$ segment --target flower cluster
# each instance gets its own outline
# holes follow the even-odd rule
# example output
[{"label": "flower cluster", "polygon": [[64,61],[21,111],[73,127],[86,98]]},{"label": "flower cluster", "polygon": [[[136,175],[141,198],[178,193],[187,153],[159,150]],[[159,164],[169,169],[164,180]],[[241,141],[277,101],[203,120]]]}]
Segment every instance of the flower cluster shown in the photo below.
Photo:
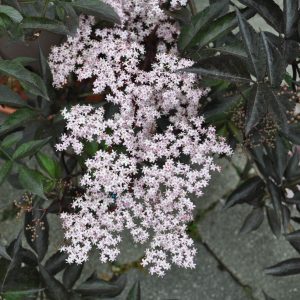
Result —
[{"label": "flower cluster", "polygon": [[[121,232],[128,229],[135,243],[148,244],[142,264],[149,267],[150,273],[162,276],[174,264],[187,268],[194,268],[194,258],[196,251],[192,240],[186,233],[187,223],[192,220],[194,205],[190,199],[191,195],[201,196],[204,188],[208,185],[212,171],[219,170],[213,159],[214,154],[230,154],[231,150],[224,140],[217,137],[213,127],[205,127],[203,118],[199,116],[200,99],[207,92],[197,86],[197,76],[193,74],[175,72],[179,69],[190,66],[193,62],[180,58],[176,48],[178,29],[176,22],[166,15],[161,6],[166,0],[106,0],[117,12],[121,18],[122,23],[111,28],[93,30],[94,21],[92,17],[81,17],[80,27],[75,37],[69,37],[65,44],[53,49],[50,60],[55,86],[59,87],[66,83],[68,75],[73,71],[80,80],[93,77],[94,93],[105,95],[105,101],[114,105],[118,110],[108,118],[103,107],[96,108],[89,105],[78,105],[62,112],[67,122],[67,132],[57,146],[57,150],[65,150],[70,147],[79,155],[83,152],[85,141],[97,141],[101,146],[93,158],[86,160],[87,173],[82,177],[81,184],[85,187],[86,193],[73,202],[74,213],[62,213],[63,225],[66,231],[65,236],[71,242],[63,248],[69,254],[68,261],[79,263],[88,260],[88,254],[93,246],[99,248],[101,262],[114,261],[119,253],[118,245],[121,240]],[[172,0],[170,5],[172,10],[186,4],[186,0]]]}]

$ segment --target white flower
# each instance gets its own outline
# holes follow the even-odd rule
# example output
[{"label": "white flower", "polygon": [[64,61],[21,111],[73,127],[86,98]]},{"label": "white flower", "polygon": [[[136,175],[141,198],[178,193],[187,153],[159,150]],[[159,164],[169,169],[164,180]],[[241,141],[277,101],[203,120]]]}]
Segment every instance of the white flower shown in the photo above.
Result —
[{"label": "white flower", "polygon": [[[193,62],[179,57],[176,47],[176,39],[178,35],[178,25],[164,13],[160,6],[165,0],[106,0],[105,2],[113,6],[121,18],[122,24],[112,28],[96,30],[96,40],[91,37],[94,20],[90,17],[81,17],[77,35],[69,38],[62,46],[53,48],[49,59],[56,87],[62,86],[71,72],[75,73],[79,79],[94,78],[94,93],[107,91],[106,100],[119,106],[119,112],[106,120],[103,108],[94,108],[88,105],[76,105],[68,111],[64,110],[63,115],[67,122],[68,133],[62,137],[61,142],[56,148],[61,151],[71,147],[78,154],[82,153],[84,140],[103,142],[109,147],[109,151],[101,149],[90,159],[86,161],[87,172],[80,181],[86,190],[85,194],[74,201],[73,206],[76,212],[61,215],[69,244],[63,248],[69,255],[68,261],[79,263],[85,261],[92,246],[98,247],[101,262],[114,261],[119,253],[118,245],[121,240],[120,233],[128,229],[136,243],[149,243],[142,264],[149,267],[150,273],[162,276],[174,264],[186,268],[195,268],[193,260],[196,253],[192,240],[186,233],[187,222],[192,221],[194,205],[189,198],[191,194],[201,196],[211,177],[210,173],[219,169],[212,157],[216,154],[230,154],[231,150],[224,140],[217,137],[214,128],[204,126],[204,118],[198,116],[201,97],[207,92],[197,86],[197,75],[175,72],[176,70],[190,66]],[[162,118],[167,119],[170,125],[163,131],[158,127]],[[186,0],[174,0],[170,2],[173,8],[186,4]],[[157,53],[149,59],[149,47],[151,48],[156,43]],[[149,46],[146,40],[150,35],[155,37]],[[190,160],[189,164],[180,161],[183,155]],[[121,152],[116,150],[116,146],[126,149]]]}]

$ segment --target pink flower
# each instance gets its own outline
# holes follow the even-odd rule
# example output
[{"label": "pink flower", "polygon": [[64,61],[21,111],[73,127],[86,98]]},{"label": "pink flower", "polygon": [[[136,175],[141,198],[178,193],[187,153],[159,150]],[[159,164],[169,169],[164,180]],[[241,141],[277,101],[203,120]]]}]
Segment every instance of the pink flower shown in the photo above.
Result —
[{"label": "pink flower", "polygon": [[[62,86],[71,72],[75,73],[79,79],[94,78],[94,93],[109,91],[105,100],[118,106],[118,111],[109,119],[105,118],[104,108],[94,108],[88,105],[75,106],[62,112],[67,122],[68,133],[62,137],[57,149],[61,151],[70,147],[79,155],[83,152],[83,141],[96,141],[110,147],[110,151],[100,150],[91,158],[86,161],[87,173],[81,178],[81,183],[87,192],[73,202],[76,213],[61,214],[66,237],[71,243],[63,248],[69,255],[68,262],[81,263],[88,259],[88,253],[93,246],[98,248],[101,262],[114,261],[119,253],[118,245],[121,240],[121,231],[129,230],[135,243],[149,243],[142,264],[149,267],[150,273],[162,276],[173,264],[186,268],[195,268],[194,259],[196,252],[192,239],[186,233],[187,223],[193,219],[194,205],[190,199],[191,194],[201,196],[205,187],[209,184],[212,172],[219,169],[212,158],[216,154],[230,154],[231,150],[224,140],[217,137],[213,127],[205,128],[203,117],[199,117],[200,98],[207,92],[197,86],[198,78],[195,74],[178,73],[174,71],[193,65],[192,61],[180,58],[176,48],[176,39],[178,35],[178,25],[164,13],[160,5],[167,1],[155,0],[126,1],[122,0],[106,0],[120,15],[123,24],[106,29],[95,30],[96,40],[91,37],[94,21],[92,17],[81,17],[80,26],[76,37],[69,37],[65,44],[53,49],[49,59],[56,87]],[[153,35],[157,47],[152,60],[148,62],[149,57],[147,39]],[[170,5],[173,9],[186,4],[186,0],[173,0]]]}]

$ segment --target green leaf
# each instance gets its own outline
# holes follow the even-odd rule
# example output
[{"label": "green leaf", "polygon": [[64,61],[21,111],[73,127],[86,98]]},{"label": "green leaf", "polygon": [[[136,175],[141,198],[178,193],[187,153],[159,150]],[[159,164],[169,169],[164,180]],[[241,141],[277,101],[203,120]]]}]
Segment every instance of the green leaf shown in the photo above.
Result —
[{"label": "green leaf", "polygon": [[90,156],[94,156],[99,149],[99,144],[97,142],[93,141],[94,142],[89,142],[85,143],[84,148],[85,153]]},{"label": "green leaf", "polygon": [[98,278],[97,275],[94,274],[79,286],[77,288],[75,291],[83,295],[83,296],[114,297],[118,295],[122,292],[124,288],[126,283],[126,279],[125,276],[121,276],[117,279],[114,281],[107,282]]},{"label": "green leaf", "polygon": [[0,73],[13,77],[20,81],[21,84],[26,90],[35,95],[44,97],[45,99],[49,100],[48,94],[47,93],[47,89],[42,79],[36,74],[27,70],[26,68],[19,63],[13,61],[5,60],[0,60]]},{"label": "green leaf", "polygon": [[298,1],[292,0],[285,0],[283,1],[284,7],[283,13],[284,19],[284,32],[286,39],[288,39],[292,37],[297,31],[298,19],[299,21]]},{"label": "green leaf", "polygon": [[245,234],[258,229],[262,223],[264,219],[264,213],[262,208],[260,207],[256,208],[254,208],[251,212],[246,218],[242,227],[240,230],[240,234]]},{"label": "green leaf", "polygon": [[13,165],[12,161],[6,161],[2,166],[1,164],[0,171],[0,185],[4,182],[6,178],[12,169]]},{"label": "green leaf", "polygon": [[222,0],[215,4],[209,6],[199,13],[192,17],[191,23],[187,25],[182,28],[178,41],[178,46],[180,51],[182,51],[191,45],[195,44],[195,39],[200,30],[218,16],[222,12],[224,8],[227,4],[227,1]]},{"label": "green leaf", "polygon": [[265,184],[264,183],[258,176],[256,176],[247,180],[243,183],[235,190],[234,190],[228,198],[224,207],[224,209],[227,209],[237,204],[241,204],[246,202],[250,202],[261,195],[264,189]]},{"label": "green leaf", "polygon": [[141,300],[141,294],[140,281],[137,281],[133,286],[129,292],[128,296],[127,296],[126,300]]},{"label": "green leaf", "polygon": [[14,23],[13,22],[7,15],[1,14],[0,15],[0,30],[1,34],[13,26]]},{"label": "green leaf", "polygon": [[13,62],[20,64],[24,66],[27,66],[36,61],[36,59],[31,57],[23,57],[19,56],[21,57],[17,57],[11,60]]},{"label": "green leaf", "polygon": [[268,275],[277,276],[287,276],[291,275],[300,274],[300,258],[292,258],[279,263],[273,266],[269,267],[265,269],[265,273]]},{"label": "green leaf", "polygon": [[19,175],[19,179],[20,183],[25,190],[34,194],[46,200],[47,200],[47,198],[44,194],[43,185],[42,179],[40,173],[37,172],[26,167],[20,167]]},{"label": "green leaf", "polygon": [[62,34],[66,35],[69,34],[69,30],[67,28],[62,22],[42,17],[28,17],[24,18],[21,24],[22,29],[32,29],[43,30],[53,32],[58,34]]},{"label": "green leaf", "polygon": [[71,3],[66,2],[62,1],[59,1],[58,4],[59,7],[63,7],[61,8],[65,11],[64,22],[70,33],[72,35],[76,34],[77,30],[77,29],[79,26],[79,17],[78,17],[76,12]]},{"label": "green leaf", "polygon": [[199,74],[208,77],[217,79],[221,79],[232,82],[247,82],[247,83],[251,82],[251,78],[246,70],[245,64],[240,58],[229,55],[219,55],[221,56],[212,57],[202,60],[193,66],[185,69],[180,70],[178,71],[182,71]]},{"label": "green leaf", "polygon": [[30,290],[12,291],[7,291],[3,293],[4,299],[9,300],[18,300],[29,299],[34,297],[33,295],[43,291],[45,289],[28,289]]},{"label": "green leaf", "polygon": [[281,223],[278,215],[273,208],[269,207],[266,207],[267,216],[268,220],[268,222],[273,233],[278,239],[281,233]]},{"label": "green leaf", "polygon": [[0,85],[0,104],[2,105],[6,105],[16,107],[28,107],[27,103],[23,100],[21,98],[18,94],[12,91],[11,89],[4,85]]},{"label": "green leaf", "polygon": [[47,296],[51,299],[56,300],[67,300],[69,299],[69,295],[65,287],[56,279],[50,274],[47,272],[45,268],[41,265],[39,267],[40,273],[45,284],[46,289],[45,292]]},{"label": "green leaf", "polygon": [[16,23],[20,23],[21,22],[23,18],[21,14],[20,14],[18,10],[17,10],[11,6],[5,5],[0,5],[0,14],[4,14],[9,17],[12,21]]},{"label": "green leaf", "polygon": [[116,12],[115,12],[111,6],[98,0],[76,0],[71,2],[71,4],[75,9],[77,11],[84,14],[88,15],[92,15],[101,19],[102,20],[120,24],[121,22],[119,17]]},{"label": "green leaf", "polygon": [[38,162],[42,169],[47,172],[48,175],[53,178],[59,178],[61,173],[60,165],[54,160],[52,159],[48,156],[40,152],[36,154],[36,157]]},{"label": "green leaf", "polygon": [[1,126],[0,127],[0,134],[4,134],[19,127],[24,126],[25,123],[34,119],[37,117],[37,112],[34,111],[30,109],[24,108],[23,109],[19,109],[14,113],[8,116]]},{"label": "green leaf", "polygon": [[32,210],[26,212],[25,217],[24,230],[26,239],[31,248],[37,253],[39,262],[41,262],[46,254],[48,249],[49,237],[49,227],[47,217],[47,215],[39,204],[40,203],[36,202]]},{"label": "green leaf", "polygon": [[285,71],[285,62],[282,54],[280,50],[272,43],[264,32],[261,33],[261,34],[264,45],[265,50],[267,59],[267,69],[270,82],[273,87],[279,87],[284,77]]},{"label": "green leaf", "polygon": [[[283,14],[278,4],[274,3],[276,2],[272,0],[239,0],[241,3],[256,10],[266,22],[278,31],[278,32],[283,33]],[[291,0],[295,2],[297,1]]]},{"label": "green leaf", "polygon": [[246,119],[246,123],[245,132],[247,136],[252,129],[252,128],[256,126],[261,120],[265,115],[267,113],[266,106],[265,93],[265,89],[264,85],[259,84],[257,85],[253,85],[249,97],[247,97],[247,104]]},{"label": "green leaf", "polygon": [[266,68],[266,64],[265,57],[263,49],[263,44],[259,34],[257,34],[250,24],[246,20],[242,15],[238,9],[237,11],[237,15],[241,36],[242,34],[243,41],[246,51],[248,55],[249,61],[251,68],[256,76],[258,81],[263,81],[265,76]]},{"label": "green leaf", "polygon": [[52,137],[50,137],[45,139],[39,140],[35,140],[25,143],[18,147],[14,153],[12,158],[15,160],[25,158],[23,157],[31,156],[33,155],[49,142]]},{"label": "green leaf", "polygon": [[6,136],[1,143],[0,146],[4,148],[9,148],[15,145],[21,140],[23,136],[22,133],[18,132],[14,132]]}]

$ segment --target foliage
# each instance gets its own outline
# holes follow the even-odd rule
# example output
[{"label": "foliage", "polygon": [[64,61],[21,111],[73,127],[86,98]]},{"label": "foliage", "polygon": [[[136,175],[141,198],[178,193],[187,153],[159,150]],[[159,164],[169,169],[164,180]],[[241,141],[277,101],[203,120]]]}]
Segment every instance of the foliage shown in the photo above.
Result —
[{"label": "foliage", "polygon": [[[240,204],[248,204],[252,209],[242,226],[241,233],[256,230],[261,225],[265,215],[274,235],[278,237],[284,232],[288,240],[294,248],[299,250],[299,240],[294,227],[300,222],[294,207],[299,210],[298,202],[300,177],[299,168],[299,116],[294,110],[299,101],[298,88],[300,73],[299,64],[300,38],[298,30],[300,8],[298,1],[285,0],[283,10],[273,1],[261,1],[239,0],[240,4],[247,5],[243,9],[225,1],[219,1],[193,16],[190,23],[184,25],[178,45],[182,52],[194,58],[198,57],[197,62],[191,67],[181,71],[196,73],[206,78],[206,85],[211,88],[210,97],[203,110],[208,121],[217,126],[219,133],[227,137],[233,147],[242,147],[255,171],[255,175],[250,174],[248,168],[240,186],[228,197],[225,208]],[[300,274],[299,259],[291,259],[267,269],[266,273],[274,275]],[[256,31],[247,19],[254,13],[261,16],[276,32]],[[292,68],[292,77],[288,72],[288,67]],[[237,26],[239,31],[231,31]]]},{"label": "foliage", "polygon": [[[166,12],[181,24],[181,31],[177,45],[182,57],[196,61],[193,66],[176,71],[202,75],[201,86],[211,88],[208,96],[204,101],[200,113],[205,115],[207,124],[215,125],[218,134],[226,137],[232,148],[242,148],[252,168],[245,168],[240,185],[226,200],[225,210],[237,205],[248,205],[250,210],[241,229],[241,234],[257,230],[266,218],[271,231],[277,238],[283,233],[290,245],[300,252],[299,215],[300,155],[298,146],[300,142],[299,116],[294,112],[299,100],[298,90],[300,73],[299,1],[284,0],[283,10],[272,0],[238,0],[238,6],[228,0],[212,1],[210,6],[198,13],[192,0],[187,7]],[[2,285],[1,294],[8,299],[25,299],[45,293],[49,299],[93,299],[101,296],[112,297],[121,292],[125,284],[123,276],[114,278],[111,282],[102,281],[94,274],[80,285],[75,285],[81,274],[82,266],[65,264],[65,254],[58,252],[49,258],[47,254],[49,241],[47,215],[72,212],[72,200],[85,192],[79,184],[79,176],[86,172],[85,160],[93,156],[98,149],[93,143],[85,143],[82,157],[78,158],[72,151],[67,150],[57,153],[54,148],[65,129],[65,122],[59,113],[62,109],[80,103],[90,103],[97,108],[100,95],[92,95],[93,80],[85,80],[82,84],[70,77],[71,84],[66,85],[63,90],[52,89],[52,77],[46,60],[41,50],[39,60],[40,72],[33,72],[30,66],[33,60],[21,57],[11,60],[0,60],[0,72],[6,79],[5,85],[0,85],[0,103],[16,108],[15,112],[7,117],[0,128],[0,156],[1,160],[0,183],[8,180],[13,187],[24,191],[24,196],[16,204],[24,214],[24,231],[7,246],[0,246],[0,269],[7,272],[0,274]],[[38,39],[41,32],[48,31],[63,35],[74,35],[78,27],[80,13],[95,15],[98,27],[110,26],[121,21],[110,6],[97,0],[11,1],[2,0],[0,7],[0,33],[16,40]],[[291,258],[266,269],[267,274],[278,276],[300,274],[300,258]],[[277,32],[255,31],[249,20],[255,15],[259,15]],[[141,299],[140,287],[138,282],[130,291],[127,299]],[[23,234],[31,249],[22,247]],[[54,276],[62,270],[64,275],[60,281]],[[107,111],[114,111],[114,107],[106,103]],[[292,76],[287,70],[292,69]]]},{"label": "foliage", "polygon": [[[49,239],[49,230],[47,218],[47,211],[36,204],[32,211],[26,212],[25,217],[24,232],[27,243],[31,246],[31,250],[22,247],[22,231],[18,236],[11,244],[6,247],[1,246],[0,256],[1,255],[0,263],[2,272],[0,275],[2,284],[1,291],[1,295],[8,299],[27,299],[27,297],[39,296],[44,293],[50,299],[98,299],[98,297],[113,297],[121,293],[125,285],[126,281],[124,275],[114,278],[109,282],[100,279],[94,272],[86,281],[82,282],[74,288],[75,283],[79,280],[84,265],[69,265],[65,262],[66,254],[59,251],[54,254],[42,262],[47,251]],[[62,280],[55,279],[55,275],[63,271]],[[3,273],[6,268],[7,272]]]},{"label": "foliage", "polygon": [[8,34],[15,39],[33,39],[38,38],[41,31],[42,30],[48,31],[64,35],[74,35],[78,26],[78,21],[79,15],[83,13],[95,16],[101,22],[115,23],[120,21],[119,17],[111,7],[103,2],[96,0],[76,0],[70,1],[66,0],[42,1],[18,1],[4,0],[0,6],[0,33]]},{"label": "foliage", "polygon": [[[199,115],[200,101],[207,91],[198,86],[198,76],[175,71],[193,64],[190,60],[178,57],[179,52],[175,49],[179,31],[175,20],[167,16],[161,5],[163,1],[127,1],[121,4],[108,0],[121,17],[121,25],[93,31],[93,17],[80,17],[79,34],[58,46],[53,48],[49,57],[49,62],[53,75],[53,84],[59,88],[68,83],[70,73],[80,79],[93,79],[93,93],[102,95],[106,103],[115,108],[110,112],[105,106],[94,108],[90,106],[73,106],[70,110],[65,109],[62,113],[67,122],[67,132],[57,146],[57,150],[72,150],[80,156],[85,142],[94,142],[99,147],[95,155],[84,161],[87,169],[80,182],[85,192],[74,200],[75,213],[61,213],[62,224],[69,242],[63,249],[69,253],[68,261],[78,263],[87,260],[91,247],[96,246],[99,252],[101,262],[114,261],[120,252],[119,244],[124,231],[128,231],[134,243],[147,245],[141,263],[143,267],[149,268],[149,273],[162,276],[174,265],[185,268],[195,268],[195,250],[192,239],[186,233],[187,222],[192,220],[194,207],[190,195],[202,196],[204,187],[209,184],[212,172],[220,170],[215,160],[216,155],[231,155],[231,150],[223,138],[216,136],[214,128],[205,124],[203,117]],[[173,11],[182,6],[182,1],[171,1],[169,10]]]},{"label": "foliage", "polygon": [[[24,218],[24,228],[17,237],[7,246],[0,245],[1,295],[6,299],[25,299],[40,298],[44,294],[50,299],[97,299],[101,297],[114,297],[122,292],[126,283],[125,275],[116,275],[109,281],[104,281],[95,273],[85,280],[79,279],[84,265],[69,265],[65,262],[66,254],[59,251],[48,257],[49,234],[48,214],[58,214],[65,211],[70,211],[73,197],[81,191],[78,185],[78,178],[85,166],[69,152],[57,153],[54,147],[64,130],[64,122],[59,115],[59,111],[64,107],[71,105],[70,98],[76,103],[89,102],[89,85],[80,85],[58,92],[52,88],[52,76],[42,51],[40,51],[39,63],[41,67],[38,73],[32,71],[31,67],[32,59],[19,57],[12,60],[0,60],[0,72],[5,84],[0,86],[0,104],[16,108],[15,112],[6,117],[0,128],[0,155],[1,159],[0,178],[1,185],[7,179],[14,188],[24,191],[23,197],[15,203]],[[111,7],[99,1],[33,1],[29,3],[21,1],[2,1],[0,8],[0,26],[2,34],[7,34],[14,39],[29,40],[37,38],[41,30],[62,34],[73,34],[77,29],[79,13],[86,12],[96,16],[100,22],[119,22],[119,18]],[[92,151],[91,145],[86,145],[86,155]],[[24,238],[31,249],[22,246]],[[62,279],[57,279],[57,273],[62,273]]]}]

